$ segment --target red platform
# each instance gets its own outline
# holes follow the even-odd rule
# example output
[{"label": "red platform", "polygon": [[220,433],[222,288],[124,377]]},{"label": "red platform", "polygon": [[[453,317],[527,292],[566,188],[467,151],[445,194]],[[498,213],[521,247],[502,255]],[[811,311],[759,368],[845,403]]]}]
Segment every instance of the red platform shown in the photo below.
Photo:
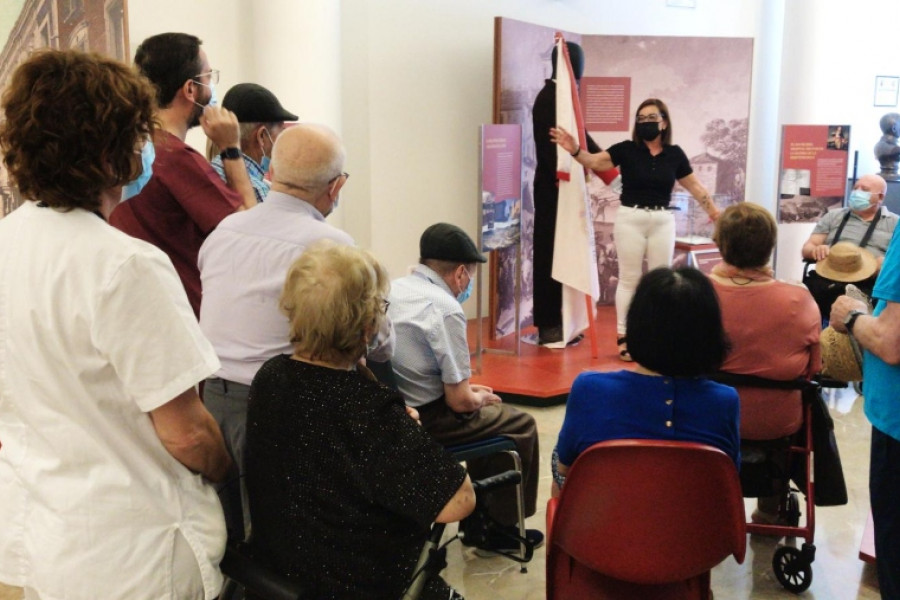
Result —
[{"label": "red platform", "polygon": [[[482,355],[482,371],[477,374],[478,356],[472,355],[473,382],[491,387],[508,402],[536,406],[547,406],[565,402],[573,380],[580,373],[587,370],[602,371],[611,371],[634,367],[634,363],[623,362],[618,357],[618,351],[616,343],[615,308],[611,305],[598,307],[596,328],[598,344],[598,359],[591,358],[591,344],[587,337],[577,344],[563,349],[550,349],[522,342],[520,356],[487,352]],[[483,322],[484,331],[483,342],[486,348],[515,351],[515,335],[510,335],[497,340],[491,340],[489,334],[489,320],[485,318]],[[477,321],[471,319],[469,323],[468,339],[471,350],[476,348]],[[523,331],[523,336],[536,331],[531,328]]]}]

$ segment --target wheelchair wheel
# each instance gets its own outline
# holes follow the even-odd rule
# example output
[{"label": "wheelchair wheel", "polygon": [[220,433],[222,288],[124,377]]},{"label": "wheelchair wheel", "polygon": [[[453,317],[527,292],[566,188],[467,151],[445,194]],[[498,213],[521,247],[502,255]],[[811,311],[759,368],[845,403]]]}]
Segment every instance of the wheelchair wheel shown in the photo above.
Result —
[{"label": "wheelchair wheel", "polygon": [[783,587],[789,591],[798,594],[808,589],[811,584],[813,574],[811,564],[804,559],[800,551],[796,548],[788,546],[781,546],[775,552],[773,559],[773,569],[776,577]]}]

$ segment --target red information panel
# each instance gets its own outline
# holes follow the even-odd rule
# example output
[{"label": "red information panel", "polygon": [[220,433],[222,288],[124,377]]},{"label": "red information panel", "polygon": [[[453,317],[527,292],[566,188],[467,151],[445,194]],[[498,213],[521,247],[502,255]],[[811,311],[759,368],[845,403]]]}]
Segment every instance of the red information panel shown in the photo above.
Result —
[{"label": "red information panel", "polygon": [[783,129],[782,164],[779,188],[779,221],[784,222],[816,222],[828,209],[841,204],[846,190],[849,156],[850,127],[846,125],[785,125]]},{"label": "red information panel", "polygon": [[584,77],[580,84],[580,98],[586,131],[611,131],[620,132],[629,130],[629,114],[631,87],[631,77]]},{"label": "red information panel", "polygon": [[521,224],[522,156],[522,129],[520,124],[493,124],[482,126],[482,250],[487,251],[508,247],[519,243]]}]

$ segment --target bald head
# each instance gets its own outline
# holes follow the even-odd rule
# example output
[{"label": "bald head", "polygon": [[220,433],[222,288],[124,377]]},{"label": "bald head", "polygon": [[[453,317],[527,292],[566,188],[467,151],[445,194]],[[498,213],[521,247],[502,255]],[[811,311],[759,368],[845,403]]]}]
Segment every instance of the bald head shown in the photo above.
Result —
[{"label": "bald head", "polygon": [[861,189],[865,191],[868,191],[873,194],[881,194],[883,196],[886,191],[887,187],[886,181],[879,175],[875,174],[868,174],[859,178],[853,189]]},{"label": "bald head", "polygon": [[326,190],[331,182],[342,173],[345,157],[345,151],[338,136],[330,129],[322,125],[310,124],[300,124],[284,130],[277,138],[272,155],[272,189],[296,195],[299,190],[301,198],[309,200]]}]

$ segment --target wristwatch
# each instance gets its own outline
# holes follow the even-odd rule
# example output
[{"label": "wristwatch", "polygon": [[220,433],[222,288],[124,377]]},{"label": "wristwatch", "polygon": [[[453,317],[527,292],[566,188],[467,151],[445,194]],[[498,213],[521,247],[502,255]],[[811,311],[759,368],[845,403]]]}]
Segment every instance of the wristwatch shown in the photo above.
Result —
[{"label": "wristwatch", "polygon": [[220,158],[223,160],[232,160],[241,158],[241,152],[239,148],[235,147],[230,147],[224,149],[220,154]]},{"label": "wristwatch", "polygon": [[867,314],[866,313],[858,310],[852,310],[844,317],[843,324],[849,333],[851,333],[856,320],[859,316]]}]

